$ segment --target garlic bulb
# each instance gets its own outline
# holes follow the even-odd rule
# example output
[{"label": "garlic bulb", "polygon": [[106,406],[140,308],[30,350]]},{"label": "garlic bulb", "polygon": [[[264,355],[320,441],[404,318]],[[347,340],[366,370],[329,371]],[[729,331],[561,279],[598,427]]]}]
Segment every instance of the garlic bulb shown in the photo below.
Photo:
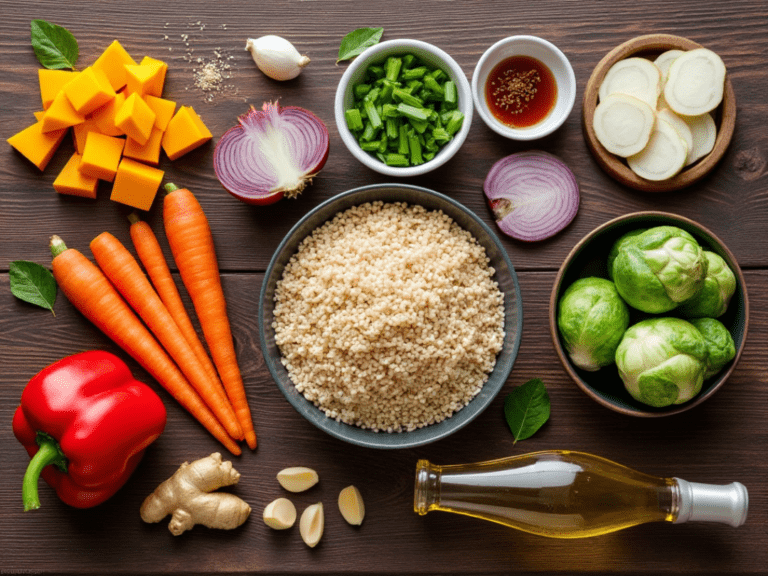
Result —
[{"label": "garlic bulb", "polygon": [[254,39],[248,39],[245,49],[250,52],[258,68],[269,77],[281,81],[293,79],[299,75],[304,67],[310,63],[310,59],[306,56],[301,55],[295,47],[287,40],[281,37],[273,35],[269,35]]}]

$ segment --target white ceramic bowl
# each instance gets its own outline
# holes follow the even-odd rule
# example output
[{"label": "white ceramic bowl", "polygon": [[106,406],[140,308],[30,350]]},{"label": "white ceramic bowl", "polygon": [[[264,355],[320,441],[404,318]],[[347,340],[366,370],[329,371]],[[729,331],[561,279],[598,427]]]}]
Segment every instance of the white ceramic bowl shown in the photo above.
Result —
[{"label": "white ceramic bowl", "polygon": [[[473,114],[472,96],[469,83],[464,73],[456,61],[440,48],[422,41],[407,39],[396,39],[380,43],[366,50],[353,61],[342,76],[337,88],[335,99],[335,119],[338,131],[345,145],[360,162],[373,170],[386,175],[400,177],[418,176],[429,172],[442,165],[456,153],[465,140],[470,128]],[[458,94],[458,108],[464,115],[463,125],[450,141],[439,151],[433,159],[418,166],[396,167],[386,165],[376,157],[361,149],[356,138],[348,129],[345,118],[345,110],[353,105],[352,87],[362,80],[369,65],[383,62],[388,56],[412,53],[430,65],[441,68],[456,85]]]},{"label": "white ceramic bowl", "polygon": [[[474,71],[472,79],[472,91],[475,107],[483,121],[493,130],[504,137],[515,140],[533,140],[549,135],[562,125],[573,109],[576,93],[576,80],[571,64],[563,52],[550,42],[534,36],[521,35],[504,38],[492,45],[481,57]],[[484,93],[485,85],[488,77],[497,64],[511,56],[527,56],[537,59],[549,68],[554,75],[557,86],[557,99],[553,109],[545,119],[531,127],[523,128],[513,128],[502,123],[493,116],[487,104]]]}]

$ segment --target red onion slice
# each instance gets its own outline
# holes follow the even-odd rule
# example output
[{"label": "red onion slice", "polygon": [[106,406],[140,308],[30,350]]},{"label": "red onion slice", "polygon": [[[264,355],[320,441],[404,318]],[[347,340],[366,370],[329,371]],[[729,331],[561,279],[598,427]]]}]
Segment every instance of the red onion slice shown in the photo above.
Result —
[{"label": "red onion slice", "polygon": [[290,106],[282,107],[277,103],[265,102],[261,111],[253,108],[246,114],[239,116],[239,125],[228,130],[217,143],[214,153],[214,170],[223,187],[237,198],[247,203],[264,205],[274,203],[283,197],[295,197],[308,185],[325,164],[329,150],[329,136],[325,124],[313,113],[300,107]]},{"label": "red onion slice", "polygon": [[531,242],[549,238],[567,226],[577,214],[579,203],[579,189],[574,175],[567,165],[555,155],[542,151],[529,151],[513,154],[501,159],[494,164],[484,181],[484,192],[499,229],[505,234],[519,240]]}]

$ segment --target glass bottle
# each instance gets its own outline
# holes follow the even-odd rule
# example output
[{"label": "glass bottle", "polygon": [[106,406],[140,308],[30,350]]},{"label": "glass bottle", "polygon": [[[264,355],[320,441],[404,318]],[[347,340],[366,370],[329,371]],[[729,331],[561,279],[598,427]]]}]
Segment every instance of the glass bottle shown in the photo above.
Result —
[{"label": "glass bottle", "polygon": [[579,538],[604,534],[647,522],[664,521],[679,523],[690,521],[720,522],[736,527],[744,523],[747,514],[748,496],[746,488],[738,481],[724,486],[690,482],[677,478],[660,478],[641,473],[606,459],[586,453],[560,450],[551,450],[471,464],[438,466],[419,459],[416,469],[414,510],[421,515],[436,510],[458,513],[495,522],[534,534],[557,538]]}]

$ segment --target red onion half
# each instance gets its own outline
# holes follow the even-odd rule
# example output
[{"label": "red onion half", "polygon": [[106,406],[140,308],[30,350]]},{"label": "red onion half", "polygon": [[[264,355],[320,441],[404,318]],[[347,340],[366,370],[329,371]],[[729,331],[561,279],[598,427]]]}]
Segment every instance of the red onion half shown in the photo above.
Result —
[{"label": "red onion half", "polygon": [[274,203],[283,197],[296,197],[322,168],[327,160],[329,149],[329,135],[325,124],[313,113],[300,107],[290,106],[282,107],[277,103],[265,102],[261,111],[252,107],[249,112],[238,117],[239,125],[228,130],[217,143],[214,153],[214,170],[223,187],[233,195],[246,203],[262,205]]},{"label": "red onion half", "polygon": [[523,241],[537,241],[549,238],[567,226],[577,214],[579,203],[579,189],[574,175],[567,165],[555,155],[541,151],[529,151],[513,154],[501,159],[494,164],[484,181],[484,193],[497,225],[504,234]]}]

